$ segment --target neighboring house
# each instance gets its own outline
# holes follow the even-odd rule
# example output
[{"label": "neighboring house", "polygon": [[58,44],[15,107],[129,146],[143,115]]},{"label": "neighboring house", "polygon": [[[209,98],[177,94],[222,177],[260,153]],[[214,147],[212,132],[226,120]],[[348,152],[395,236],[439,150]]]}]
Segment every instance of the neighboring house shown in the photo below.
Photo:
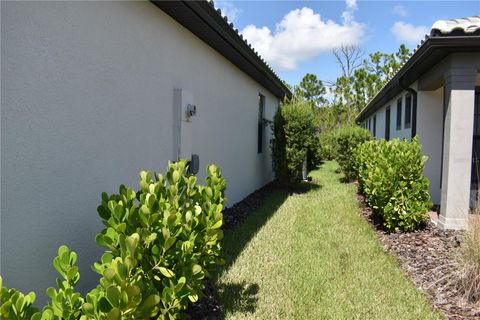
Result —
[{"label": "neighboring house", "polygon": [[423,146],[423,151],[429,158],[425,166],[425,175],[430,181],[430,192],[433,202],[440,205],[439,227],[446,229],[461,229],[467,226],[469,209],[476,201],[480,152],[480,108],[479,104],[480,68],[480,15],[471,18],[437,21],[433,26],[431,32],[397,73],[368,104],[357,118],[357,122],[361,123],[373,133],[377,139],[410,138],[418,135]]},{"label": "neighboring house", "polygon": [[[92,287],[97,280],[89,265],[99,259],[104,249],[95,245],[95,236],[103,228],[96,211],[101,199],[101,192],[116,193],[120,184],[138,187],[138,172],[143,169],[165,171],[169,161],[198,155],[200,162],[199,182],[203,183],[207,164],[216,163],[227,180],[228,207],[273,179],[270,150],[271,133],[264,120],[271,120],[281,100],[291,94],[274,72],[253,50],[209,2],[145,2],[141,1],[125,2],[42,2],[1,1],[1,8],[1,149],[1,274],[6,285],[23,291],[36,290],[41,304],[45,300],[44,289],[55,284],[56,273],[51,263],[59,246],[65,244],[78,253],[81,277],[80,287],[83,291]],[[196,106],[196,115],[186,118],[187,105]]]}]

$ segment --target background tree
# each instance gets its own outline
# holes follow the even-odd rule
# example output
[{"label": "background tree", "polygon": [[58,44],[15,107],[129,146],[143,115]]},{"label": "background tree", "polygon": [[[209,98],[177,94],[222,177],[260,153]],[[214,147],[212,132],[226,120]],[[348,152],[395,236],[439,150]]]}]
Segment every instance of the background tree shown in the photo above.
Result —
[{"label": "background tree", "polygon": [[319,107],[323,106],[327,103],[327,99],[325,98],[326,90],[324,86],[322,81],[315,75],[308,72],[303,78],[299,85],[294,88],[294,95],[298,98],[306,101],[315,107]]},{"label": "background tree", "polygon": [[341,76],[339,76],[333,84],[333,88],[332,93],[334,94],[336,106],[343,115],[343,119],[347,124],[351,124],[354,122],[355,108],[354,101],[355,99],[353,86],[354,80],[354,71],[361,66],[364,53],[363,52],[360,47],[352,45],[343,45],[339,48],[332,51],[341,69]]},{"label": "background tree", "polygon": [[331,90],[335,99],[331,105],[335,111],[337,120],[344,125],[350,125],[354,124],[355,118],[358,114],[377,93],[396,73],[407,60],[410,56],[409,50],[402,44],[396,53],[389,54],[377,52],[368,55],[368,58],[361,61],[362,56],[362,52],[358,47],[350,46],[343,46],[339,49],[334,50],[333,52],[341,69],[342,74],[332,83]]},{"label": "background tree", "polygon": [[[290,102],[305,102],[313,108],[316,118],[316,134],[330,131],[341,127],[354,125],[356,116],[378,92],[396,73],[410,57],[410,51],[402,44],[395,53],[388,53],[374,52],[364,58],[363,51],[357,46],[343,46],[332,51],[342,72],[334,81],[323,81],[315,74],[307,73],[302,79],[299,85],[293,87],[284,82],[293,93],[293,97]],[[327,87],[333,96],[331,101],[326,99]]]}]

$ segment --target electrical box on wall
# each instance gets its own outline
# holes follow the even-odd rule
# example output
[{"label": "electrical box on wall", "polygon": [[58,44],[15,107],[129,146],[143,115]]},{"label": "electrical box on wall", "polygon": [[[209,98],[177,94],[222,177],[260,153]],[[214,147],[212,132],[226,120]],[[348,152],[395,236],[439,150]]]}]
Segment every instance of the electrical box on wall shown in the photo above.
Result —
[{"label": "electrical box on wall", "polygon": [[198,154],[193,154],[194,122],[192,119],[197,113],[197,107],[194,102],[194,98],[192,92],[179,88],[174,88],[173,111],[173,154],[172,161],[176,161],[180,159],[189,159],[189,172],[192,174],[196,174],[199,172],[200,162]]},{"label": "electrical box on wall", "polygon": [[197,108],[196,105],[188,104],[187,103],[186,112],[187,119],[189,119],[194,116],[195,116],[197,112]]},{"label": "electrical box on wall", "polygon": [[191,157],[189,168],[189,172],[192,174],[197,174],[199,171],[199,165],[200,167],[199,160],[199,156],[196,154],[192,154]]}]

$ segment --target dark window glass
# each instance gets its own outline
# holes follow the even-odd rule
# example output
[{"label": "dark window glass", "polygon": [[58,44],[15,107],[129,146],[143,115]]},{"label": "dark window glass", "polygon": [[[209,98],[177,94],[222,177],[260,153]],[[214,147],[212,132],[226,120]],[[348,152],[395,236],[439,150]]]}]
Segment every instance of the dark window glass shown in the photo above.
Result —
[{"label": "dark window glass", "polygon": [[472,153],[472,159],[471,180],[472,184],[471,188],[478,188],[478,184],[480,175],[480,92],[478,86],[476,92],[475,90],[474,122],[473,148]]},{"label": "dark window glass", "polygon": [[407,128],[411,128],[411,107],[412,99],[411,95],[407,95],[405,101],[405,120],[404,127]]},{"label": "dark window glass", "polygon": [[480,99],[480,92],[476,90],[475,95],[475,100],[474,119],[474,135],[478,136],[479,134],[480,136],[480,103],[478,102]]},{"label": "dark window glass", "polygon": [[376,134],[376,115],[374,115],[373,118],[373,135],[375,138]]},{"label": "dark window glass", "polygon": [[402,98],[401,98],[397,100],[397,113],[396,124],[396,128],[397,130],[401,130],[402,116]]},{"label": "dark window glass", "polygon": [[385,139],[388,141],[390,138],[390,108],[389,106],[386,110],[385,123]]},{"label": "dark window glass", "polygon": [[259,102],[258,123],[258,135],[257,150],[258,154],[263,152],[263,122],[264,114],[265,102],[265,98],[263,95],[259,94]]}]

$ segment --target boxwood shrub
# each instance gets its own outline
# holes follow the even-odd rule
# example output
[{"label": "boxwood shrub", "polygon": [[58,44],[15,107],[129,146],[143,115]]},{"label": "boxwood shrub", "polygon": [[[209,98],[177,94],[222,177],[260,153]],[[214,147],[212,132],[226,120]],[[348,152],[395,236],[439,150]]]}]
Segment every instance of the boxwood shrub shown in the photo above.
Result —
[{"label": "boxwood shrub", "polygon": [[4,319],[29,319],[36,320],[77,319],[175,319],[180,317],[190,302],[197,301],[204,287],[204,279],[215,265],[223,263],[219,255],[222,236],[222,210],[224,203],[225,181],[216,166],[209,165],[205,185],[197,184],[197,178],[189,173],[187,162],[183,160],[170,165],[165,175],[142,171],[140,175],[140,189],[136,191],[121,185],[118,194],[108,195],[104,192],[98,211],[105,228],[96,238],[97,244],[107,249],[92,269],[101,275],[98,286],[84,296],[74,290],[80,278],[76,264],[77,254],[61,245],[53,264],[60,276],[57,280],[57,287],[46,289],[51,300],[40,313],[33,305],[36,295],[32,292],[26,295],[14,289],[3,287],[0,277],[0,316]]},{"label": "boxwood shrub", "polygon": [[368,141],[359,146],[354,152],[354,167],[358,175],[359,186],[365,196],[366,202],[382,216],[386,228],[391,231],[411,231],[419,227],[427,218],[427,213],[431,205],[429,194],[429,180],[423,176],[424,165],[427,159],[421,152],[421,146],[417,138],[412,141],[394,139],[390,141]]}]

